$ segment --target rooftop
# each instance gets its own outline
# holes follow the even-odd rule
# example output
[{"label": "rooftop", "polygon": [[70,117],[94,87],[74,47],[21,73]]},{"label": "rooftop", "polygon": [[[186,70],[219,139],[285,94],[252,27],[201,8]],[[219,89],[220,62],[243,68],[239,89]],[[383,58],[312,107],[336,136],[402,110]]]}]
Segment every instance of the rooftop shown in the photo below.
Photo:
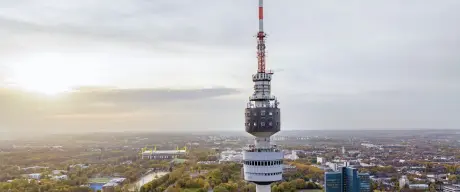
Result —
[{"label": "rooftop", "polygon": [[186,153],[186,150],[148,150],[141,153],[144,154],[173,154],[182,153]]}]

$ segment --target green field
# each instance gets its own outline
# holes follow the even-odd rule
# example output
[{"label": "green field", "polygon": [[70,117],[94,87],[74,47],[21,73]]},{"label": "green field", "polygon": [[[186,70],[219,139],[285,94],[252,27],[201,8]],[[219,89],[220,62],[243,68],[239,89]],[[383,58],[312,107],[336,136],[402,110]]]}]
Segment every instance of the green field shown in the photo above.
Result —
[{"label": "green field", "polygon": [[108,183],[111,179],[112,178],[90,178],[88,183]]}]

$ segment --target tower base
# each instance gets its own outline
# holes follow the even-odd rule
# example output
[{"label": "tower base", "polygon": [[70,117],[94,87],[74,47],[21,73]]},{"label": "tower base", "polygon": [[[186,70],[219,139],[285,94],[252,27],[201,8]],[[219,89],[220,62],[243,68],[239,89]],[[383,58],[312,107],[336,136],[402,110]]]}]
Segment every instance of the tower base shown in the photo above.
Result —
[{"label": "tower base", "polygon": [[271,185],[256,185],[256,192],[271,192]]}]

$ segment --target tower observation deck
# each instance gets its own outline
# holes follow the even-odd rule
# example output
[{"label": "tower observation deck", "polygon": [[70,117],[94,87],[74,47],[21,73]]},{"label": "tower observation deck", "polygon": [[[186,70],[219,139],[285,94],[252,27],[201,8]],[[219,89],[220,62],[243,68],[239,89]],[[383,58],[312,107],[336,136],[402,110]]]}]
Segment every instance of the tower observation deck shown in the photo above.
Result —
[{"label": "tower observation deck", "polygon": [[257,43],[258,69],[256,74],[252,75],[252,80],[254,83],[254,93],[249,97],[249,101],[245,110],[245,131],[254,136],[254,144],[249,145],[243,150],[244,170],[244,180],[255,183],[257,192],[267,192],[271,191],[270,184],[282,180],[283,162],[283,152],[275,145],[271,144],[270,137],[280,131],[280,114],[279,103],[276,97],[271,94],[271,83],[273,72],[265,70],[265,39],[266,35],[263,29],[263,0],[259,0],[259,31],[257,34]]}]

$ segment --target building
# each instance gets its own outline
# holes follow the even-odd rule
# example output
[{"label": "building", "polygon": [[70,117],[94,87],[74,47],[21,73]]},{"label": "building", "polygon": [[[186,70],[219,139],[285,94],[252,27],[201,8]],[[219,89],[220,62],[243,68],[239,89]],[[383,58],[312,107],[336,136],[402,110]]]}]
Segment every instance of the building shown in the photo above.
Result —
[{"label": "building", "polygon": [[335,171],[333,172],[339,171],[339,165],[336,163],[327,162],[326,165],[327,166],[333,171]]},{"label": "building", "polygon": [[339,172],[326,172],[325,175],[325,191],[328,192],[342,192],[342,174]]},{"label": "building", "polygon": [[454,185],[445,185],[442,187],[442,191],[447,192],[460,192],[460,185],[456,184],[452,184]]},{"label": "building", "polygon": [[107,183],[102,186],[102,192],[115,192],[115,187],[121,185],[125,180],[125,178],[115,178],[111,180]]},{"label": "building", "polygon": [[342,184],[343,191],[348,192],[356,192],[360,191],[360,186],[358,174],[357,169],[346,167],[341,167],[341,169],[343,180],[343,186]]},{"label": "building", "polygon": [[400,184],[399,188],[402,189],[407,185],[407,187],[410,183],[406,175],[403,175],[399,180],[399,186]]},{"label": "building", "polygon": [[91,188],[91,190],[95,192],[99,190],[102,191],[103,186],[107,183],[109,183],[111,179],[109,178],[90,178],[88,182],[89,184],[89,188]]},{"label": "building", "polygon": [[321,164],[325,163],[324,158],[322,157],[317,157],[317,163]]},{"label": "building", "polygon": [[77,168],[78,167],[82,169],[85,169],[89,167],[89,165],[85,164],[76,164],[74,165],[70,165],[69,168]]},{"label": "building", "polygon": [[68,180],[68,176],[66,175],[55,175],[54,177],[53,175],[51,179],[54,180],[58,180],[56,181],[61,180]]},{"label": "building", "polygon": [[409,184],[409,189],[414,189],[425,190],[429,188],[429,185],[427,184]]},{"label": "building", "polygon": [[289,152],[287,150],[286,153],[284,155],[284,159],[295,160],[297,160],[299,158],[297,154],[297,151],[295,150],[293,150]]},{"label": "building", "polygon": [[52,173],[54,175],[60,175],[68,172],[65,170],[53,170]]},{"label": "building", "polygon": [[142,159],[173,159],[178,158],[182,156],[186,155],[187,151],[186,147],[185,147],[182,149],[177,148],[176,150],[157,150],[156,147],[154,149],[150,150],[143,148],[141,153]]},{"label": "building", "polygon": [[297,170],[296,166],[292,165],[284,164],[283,167],[283,171],[284,173],[289,172],[293,172]]},{"label": "building", "polygon": [[243,154],[240,152],[239,152],[232,150],[221,151],[219,162],[221,163],[226,162],[232,162],[241,163],[243,160]]},{"label": "building", "polygon": [[108,184],[104,184],[102,187],[102,192],[115,192],[115,187],[119,185],[120,184],[114,183],[106,183]]},{"label": "building", "polygon": [[99,190],[105,192],[110,192],[114,191],[116,186],[121,185],[125,180],[125,178],[91,178],[89,181],[89,186],[93,191],[97,191]]},{"label": "building", "polygon": [[370,192],[371,190],[371,184],[370,177],[369,173],[358,173],[359,180],[360,184],[360,192]]},{"label": "building", "polygon": [[325,177],[325,192],[336,192],[340,191],[347,192],[371,192],[370,185],[370,175],[367,173],[358,173],[357,168],[345,167],[340,167],[339,172],[326,172]]},{"label": "building", "polygon": [[31,173],[33,174],[28,174],[28,178],[32,179],[36,179],[37,180],[41,179],[41,173]]},{"label": "building", "polygon": [[258,8],[259,12],[259,30],[256,37],[257,39],[258,68],[256,74],[252,75],[252,80],[254,83],[254,92],[249,98],[245,111],[245,128],[246,132],[254,136],[254,143],[243,150],[244,179],[249,182],[256,183],[256,192],[271,192],[270,184],[274,182],[282,180],[283,166],[283,160],[284,154],[276,145],[271,144],[271,136],[280,131],[280,110],[278,107],[279,103],[276,97],[271,94],[271,81],[273,72],[265,69],[265,40],[266,34],[263,29],[263,0],[259,0],[259,4]]},{"label": "building", "polygon": [[49,168],[50,167],[37,166],[34,166],[30,167],[23,168],[21,169],[25,171],[32,170],[45,170]]}]

